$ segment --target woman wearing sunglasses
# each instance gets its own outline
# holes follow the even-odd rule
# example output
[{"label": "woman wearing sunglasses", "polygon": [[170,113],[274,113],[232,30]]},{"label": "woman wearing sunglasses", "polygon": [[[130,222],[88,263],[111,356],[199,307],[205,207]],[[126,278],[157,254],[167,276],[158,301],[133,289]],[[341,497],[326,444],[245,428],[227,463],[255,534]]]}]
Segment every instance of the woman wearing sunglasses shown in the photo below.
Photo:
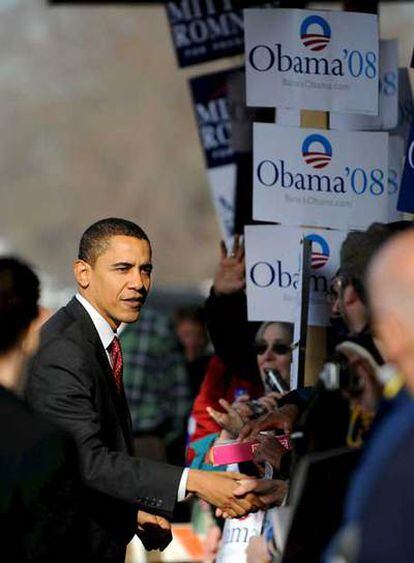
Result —
[{"label": "woman wearing sunglasses", "polygon": [[275,408],[281,395],[280,388],[276,392],[268,376],[269,372],[281,381],[287,391],[290,387],[290,369],[292,358],[293,325],[281,322],[265,322],[260,327],[256,336],[254,345],[258,367],[265,392],[263,396],[251,402],[250,397],[243,395],[239,397],[231,404],[223,398],[219,402],[225,412],[220,412],[212,407],[207,407],[207,412],[224,430],[227,437],[236,437],[245,423],[252,417],[256,417]]},{"label": "woman wearing sunglasses", "polygon": [[290,388],[290,369],[292,358],[293,325],[288,323],[276,322],[266,322],[261,325],[256,336],[255,345],[255,349],[257,356],[257,361],[261,377],[266,388],[266,372],[269,370],[276,371]]}]

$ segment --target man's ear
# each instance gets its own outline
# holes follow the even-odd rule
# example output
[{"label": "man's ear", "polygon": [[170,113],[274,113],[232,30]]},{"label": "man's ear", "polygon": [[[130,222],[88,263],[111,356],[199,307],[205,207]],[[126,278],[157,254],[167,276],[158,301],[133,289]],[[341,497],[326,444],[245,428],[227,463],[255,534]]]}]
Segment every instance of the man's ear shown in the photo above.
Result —
[{"label": "man's ear", "polygon": [[73,270],[75,278],[79,287],[83,289],[87,289],[90,283],[91,266],[83,260],[78,259],[73,262]]},{"label": "man's ear", "polygon": [[385,359],[398,365],[398,358],[406,352],[407,348],[411,346],[411,341],[409,337],[407,328],[401,322],[400,318],[391,312],[389,312],[385,318],[381,318],[381,320],[374,321],[373,326],[375,335],[379,342],[379,346],[383,354]]}]

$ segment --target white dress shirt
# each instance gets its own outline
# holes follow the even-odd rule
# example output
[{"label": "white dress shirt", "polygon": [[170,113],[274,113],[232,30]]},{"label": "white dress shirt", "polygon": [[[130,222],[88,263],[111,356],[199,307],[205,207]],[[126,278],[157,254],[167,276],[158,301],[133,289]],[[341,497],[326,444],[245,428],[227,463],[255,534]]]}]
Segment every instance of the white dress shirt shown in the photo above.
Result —
[{"label": "white dress shirt", "polygon": [[[77,292],[76,297],[89,315],[96,329],[107,355],[109,363],[111,364],[110,356],[108,350],[108,348],[112,341],[114,336],[118,336],[118,332],[113,330],[112,328],[105,318],[92,306],[88,300],[78,293]],[[188,478],[189,468],[184,468],[180,481],[178,490],[177,499],[178,503],[186,499],[186,489]]]}]

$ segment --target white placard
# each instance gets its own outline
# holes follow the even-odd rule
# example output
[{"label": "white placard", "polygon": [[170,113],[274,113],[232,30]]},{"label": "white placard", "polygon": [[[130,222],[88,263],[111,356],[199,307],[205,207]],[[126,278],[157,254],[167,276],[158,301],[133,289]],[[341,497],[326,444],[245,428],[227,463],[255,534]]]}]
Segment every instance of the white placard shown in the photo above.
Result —
[{"label": "white placard", "polygon": [[301,119],[300,110],[281,108],[276,109],[276,119],[275,123],[280,126],[289,127],[300,127]]},{"label": "white placard", "polygon": [[[217,563],[246,563],[247,559],[246,550],[251,538],[261,534],[263,524],[266,512],[261,510],[249,514],[243,518],[226,519],[224,526],[222,538],[215,561]],[[231,464],[227,466],[227,471],[240,472],[239,464]]]},{"label": "white placard", "polygon": [[207,172],[212,198],[223,239],[231,249],[233,239],[235,212],[235,196],[236,174],[236,164],[229,164],[208,169]]},{"label": "white placard", "polygon": [[297,296],[300,280],[300,254],[301,240],[305,235],[312,239],[312,263],[310,283],[309,325],[327,326],[329,322],[329,306],[327,300],[327,294],[332,280],[339,267],[339,253],[341,245],[347,233],[343,231],[316,230],[272,225],[245,226],[246,272],[248,310],[248,321],[273,321],[294,322],[297,315]]},{"label": "white placard", "polygon": [[378,115],[378,20],[377,15],[336,11],[324,11],[285,9],[261,10],[245,10],[245,36],[247,104],[257,107],[280,107]]},{"label": "white placard", "polygon": [[253,216],[255,220],[281,223],[285,225],[327,227],[347,230],[365,228],[374,221],[386,222],[388,218],[388,195],[386,187],[388,172],[388,134],[380,132],[344,132],[309,129],[284,128],[272,124],[254,124],[253,207]]},{"label": "white placard", "polygon": [[333,112],[329,117],[331,129],[346,130],[388,130],[397,126],[398,122],[398,39],[381,40],[379,48],[380,59],[379,60],[379,112],[378,116],[374,116],[355,114],[341,114]]},{"label": "white placard", "polygon": [[393,135],[389,135],[389,165],[388,188],[389,222],[395,221],[399,221],[403,219],[403,213],[397,210],[397,205],[402,174],[404,154],[404,140],[400,137]]}]

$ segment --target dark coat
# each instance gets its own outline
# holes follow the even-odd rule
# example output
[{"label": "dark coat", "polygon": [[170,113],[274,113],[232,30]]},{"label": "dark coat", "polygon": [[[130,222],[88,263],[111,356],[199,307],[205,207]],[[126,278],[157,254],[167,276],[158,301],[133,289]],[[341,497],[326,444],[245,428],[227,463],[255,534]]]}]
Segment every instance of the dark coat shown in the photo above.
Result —
[{"label": "dark coat", "polygon": [[77,553],[84,548],[83,540],[84,526],[77,516],[80,484],[78,474],[78,465],[75,446],[69,437],[38,415],[34,413],[12,392],[0,387],[0,540],[2,560],[23,563],[51,563],[56,561],[67,563],[75,561]]},{"label": "dark coat", "polygon": [[83,498],[83,515],[87,520],[90,549],[97,561],[110,561],[121,560],[123,551],[135,532],[137,510],[141,509],[171,518],[176,501],[178,488],[182,472],[180,468],[133,457],[131,422],[124,394],[117,391],[111,367],[105,351],[91,318],[77,299],[73,298],[66,307],[62,308],[47,322],[42,331],[41,346],[31,368],[27,385],[27,399],[34,409],[44,414],[63,427],[74,437],[79,451],[81,474],[85,486]]}]

